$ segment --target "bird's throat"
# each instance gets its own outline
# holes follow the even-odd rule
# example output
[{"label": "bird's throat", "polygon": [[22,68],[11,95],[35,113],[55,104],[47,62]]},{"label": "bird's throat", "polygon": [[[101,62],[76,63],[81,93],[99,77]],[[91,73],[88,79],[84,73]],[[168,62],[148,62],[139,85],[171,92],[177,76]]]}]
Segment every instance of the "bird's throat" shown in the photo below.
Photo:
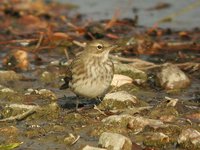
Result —
[{"label": "bird's throat", "polygon": [[99,54],[92,54],[91,53],[92,57],[96,57],[94,58],[97,59],[101,60],[102,63],[107,61],[108,60],[109,52],[110,51],[105,51]]}]

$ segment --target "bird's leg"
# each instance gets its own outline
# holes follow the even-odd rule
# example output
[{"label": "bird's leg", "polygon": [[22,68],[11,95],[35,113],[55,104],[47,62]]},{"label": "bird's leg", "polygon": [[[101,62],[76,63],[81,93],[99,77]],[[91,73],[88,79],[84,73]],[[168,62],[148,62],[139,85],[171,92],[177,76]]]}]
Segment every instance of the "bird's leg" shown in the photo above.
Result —
[{"label": "bird's leg", "polygon": [[80,107],[79,109],[79,104],[82,104],[80,102],[80,98],[83,98],[78,96],[77,95],[76,102],[76,106],[75,110],[78,114],[79,113],[83,110],[86,110],[91,108],[90,106],[89,108],[84,106],[85,107]]},{"label": "bird's leg", "polygon": [[76,99],[76,109],[75,107],[76,111],[78,111],[79,102],[79,98],[81,97],[77,96]]},{"label": "bird's leg", "polygon": [[[97,105],[98,105],[102,102],[103,98],[101,97],[97,97],[94,99],[98,101]],[[96,104],[92,105],[95,107],[96,107]]]}]

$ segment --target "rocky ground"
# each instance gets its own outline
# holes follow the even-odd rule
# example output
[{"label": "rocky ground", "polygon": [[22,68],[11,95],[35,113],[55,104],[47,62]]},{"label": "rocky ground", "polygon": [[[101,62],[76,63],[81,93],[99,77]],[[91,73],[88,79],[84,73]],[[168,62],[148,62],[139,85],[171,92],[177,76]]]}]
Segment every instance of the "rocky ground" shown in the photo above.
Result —
[{"label": "rocky ground", "polygon": [[[145,27],[138,24],[139,15],[133,19],[119,19],[117,10],[111,19],[94,21],[86,18],[81,13],[73,13],[77,6],[72,4],[46,3],[39,0],[33,1],[10,1],[2,0],[0,4],[0,47],[1,51],[0,56],[1,60],[0,83],[0,150],[19,149],[17,150],[29,149],[33,150],[38,149],[55,149],[100,150],[106,149],[113,150],[125,150],[176,149],[180,150],[191,149],[200,149],[200,78],[200,31],[198,27],[185,30],[179,30],[171,28]],[[116,43],[120,46],[109,56],[114,63],[115,75],[110,90],[101,101],[97,100],[80,99],[79,112],[74,111],[76,103],[76,96],[69,90],[58,90],[63,83],[63,78],[68,73],[66,69],[75,55],[83,49],[85,43],[95,39],[102,39]]]}]

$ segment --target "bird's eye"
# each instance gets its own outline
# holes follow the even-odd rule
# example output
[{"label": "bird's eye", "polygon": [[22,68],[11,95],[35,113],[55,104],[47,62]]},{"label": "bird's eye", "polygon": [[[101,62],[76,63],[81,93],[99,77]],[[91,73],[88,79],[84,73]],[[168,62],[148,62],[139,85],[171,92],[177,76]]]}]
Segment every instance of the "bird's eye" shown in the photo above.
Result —
[{"label": "bird's eye", "polygon": [[102,44],[98,44],[97,47],[98,50],[102,50],[103,49],[103,45]]}]

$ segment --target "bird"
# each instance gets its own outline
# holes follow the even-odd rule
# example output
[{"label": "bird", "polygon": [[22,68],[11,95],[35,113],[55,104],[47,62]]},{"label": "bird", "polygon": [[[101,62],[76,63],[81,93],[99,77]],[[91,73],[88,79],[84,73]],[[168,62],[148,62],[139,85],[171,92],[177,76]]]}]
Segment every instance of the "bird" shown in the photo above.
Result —
[{"label": "bird", "polygon": [[64,89],[69,88],[73,93],[79,97],[89,98],[90,99],[103,97],[109,89],[113,78],[114,72],[114,66],[112,61],[109,57],[109,53],[117,47],[119,47],[115,44],[111,44],[111,43],[104,40],[93,40],[87,44],[82,52],[73,59],[67,70],[67,75],[64,79],[65,83],[60,87],[60,89]]}]

